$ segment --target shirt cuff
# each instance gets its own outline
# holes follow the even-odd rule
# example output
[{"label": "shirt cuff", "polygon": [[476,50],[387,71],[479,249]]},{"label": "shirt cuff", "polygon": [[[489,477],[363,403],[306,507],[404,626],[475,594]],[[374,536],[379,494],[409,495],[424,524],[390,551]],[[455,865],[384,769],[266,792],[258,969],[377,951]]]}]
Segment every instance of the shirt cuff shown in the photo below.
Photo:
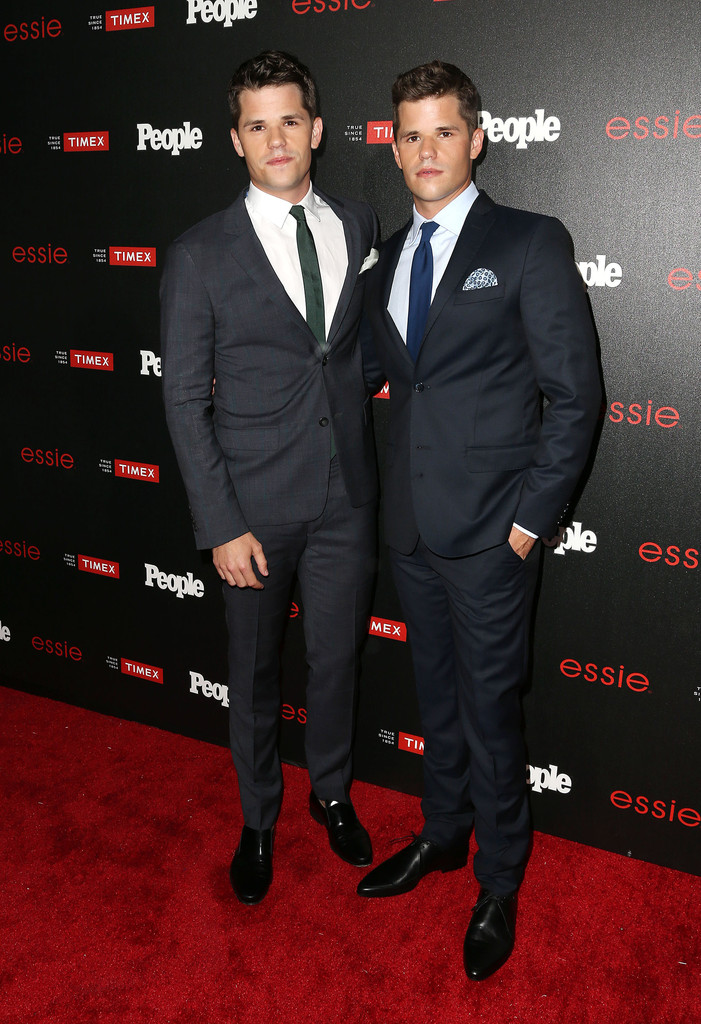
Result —
[{"label": "shirt cuff", "polygon": [[521,532],[534,539],[538,539],[538,536],[535,534],[516,523],[513,523],[513,526],[517,528]]}]

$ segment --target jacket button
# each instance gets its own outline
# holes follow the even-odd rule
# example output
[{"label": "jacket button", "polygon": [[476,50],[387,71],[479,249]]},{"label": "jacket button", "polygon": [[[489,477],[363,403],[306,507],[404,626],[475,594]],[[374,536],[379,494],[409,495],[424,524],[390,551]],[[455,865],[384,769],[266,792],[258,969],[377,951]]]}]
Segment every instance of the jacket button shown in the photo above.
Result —
[{"label": "jacket button", "polygon": [[326,366],[328,361],[328,358],[325,354],[322,359],[322,366]]},{"label": "jacket button", "polygon": [[325,427],[328,425],[329,421],[327,417],[321,417],[319,420],[319,425],[323,427]]},{"label": "jacket button", "polygon": [[414,384],[414,388],[415,392],[420,393],[424,391],[424,384],[421,382]]}]

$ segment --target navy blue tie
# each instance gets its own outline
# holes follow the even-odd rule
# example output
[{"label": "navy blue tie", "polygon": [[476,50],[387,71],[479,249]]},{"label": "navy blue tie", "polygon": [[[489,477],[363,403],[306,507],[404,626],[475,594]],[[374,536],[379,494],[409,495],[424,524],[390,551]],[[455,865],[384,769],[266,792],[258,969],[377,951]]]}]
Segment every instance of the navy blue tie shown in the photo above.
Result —
[{"label": "navy blue tie", "polygon": [[422,224],[420,242],[413,257],[411,270],[406,344],[408,352],[414,362],[416,362],[422,342],[431,301],[433,278],[433,257],[430,238],[439,225],[431,220]]}]

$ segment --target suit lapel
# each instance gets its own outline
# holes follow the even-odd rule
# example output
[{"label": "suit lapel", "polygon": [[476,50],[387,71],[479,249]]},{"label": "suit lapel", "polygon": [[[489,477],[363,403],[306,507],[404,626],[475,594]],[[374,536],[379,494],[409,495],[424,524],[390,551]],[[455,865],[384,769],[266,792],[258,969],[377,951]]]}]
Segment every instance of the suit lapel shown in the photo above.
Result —
[{"label": "suit lapel", "polygon": [[349,217],[343,202],[327,195],[320,190],[314,189],[315,193],[330,206],[342,222],[346,242],[348,265],[344,281],[330,326],[327,332],[327,348],[331,347],[344,318],[356,283],[362,259],[368,254],[362,252],[362,241],[360,229],[358,222],[355,217]]},{"label": "suit lapel", "polygon": [[239,268],[259,286],[263,285],[270,297],[280,308],[283,317],[296,320],[300,326],[308,331],[314,346],[318,348],[317,342],[306,321],[288,295],[271,265],[253,227],[244,202],[245,193],[242,193],[227,211],[227,218],[225,222],[225,231],[230,240],[230,253]]},{"label": "suit lapel", "polygon": [[[259,284],[263,282],[272,300],[279,305],[284,316],[293,318],[309,332],[310,339],[317,350],[319,346],[305,319],[291,300],[272,267],[258,238],[246,209],[244,191],[229,209],[225,229],[226,233],[231,236],[231,254],[243,272]],[[357,218],[349,216],[342,202],[329,196],[315,188],[315,193],[334,210],[343,225],[347,250],[348,264],[346,275],[327,336],[326,349],[330,348],[345,316],[356,282],[362,260],[367,253],[362,252],[362,238]]]},{"label": "suit lapel", "polygon": [[388,309],[395,273],[404,243],[412,225],[411,218],[404,229],[399,231],[386,242],[382,251],[382,279],[380,299],[380,307],[387,332],[410,366],[414,365],[399,331]]},{"label": "suit lapel", "polygon": [[429,312],[424,337],[428,334],[446,303],[453,294],[464,277],[465,270],[475,256],[494,220],[495,213],[494,204],[485,193],[480,193],[470,210],[463,226],[448,264],[436,291]]}]

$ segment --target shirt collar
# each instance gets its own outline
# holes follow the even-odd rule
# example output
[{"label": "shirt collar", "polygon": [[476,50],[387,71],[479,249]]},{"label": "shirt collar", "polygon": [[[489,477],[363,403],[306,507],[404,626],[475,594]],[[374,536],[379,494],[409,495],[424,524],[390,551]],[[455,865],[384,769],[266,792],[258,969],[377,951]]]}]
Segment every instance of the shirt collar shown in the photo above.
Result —
[{"label": "shirt collar", "polygon": [[258,189],[254,184],[250,182],[246,200],[249,210],[256,215],[269,221],[279,228],[282,228],[292,206],[297,205],[303,206],[307,212],[320,221],[320,209],[327,205],[322,199],[314,194],[311,183],[308,192],[298,204],[294,204]]},{"label": "shirt collar", "polygon": [[[455,235],[459,235],[468,214],[479,193],[474,181],[471,181],[468,187],[438,213],[431,220]],[[411,245],[415,242],[423,224],[428,222],[429,218],[424,217],[413,207],[413,222],[405,244]]]}]

